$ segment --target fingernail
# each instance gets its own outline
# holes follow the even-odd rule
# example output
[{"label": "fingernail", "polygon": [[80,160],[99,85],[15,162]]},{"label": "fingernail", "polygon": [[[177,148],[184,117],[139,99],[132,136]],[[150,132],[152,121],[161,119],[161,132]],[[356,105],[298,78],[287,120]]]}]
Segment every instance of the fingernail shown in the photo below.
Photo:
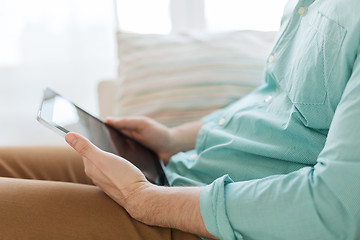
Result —
[{"label": "fingernail", "polygon": [[114,122],[116,119],[113,117],[107,117],[106,120],[106,122]]},{"label": "fingernail", "polygon": [[67,142],[71,145],[75,145],[77,141],[77,138],[73,135],[69,134],[71,135],[67,134],[65,137],[66,142]]}]

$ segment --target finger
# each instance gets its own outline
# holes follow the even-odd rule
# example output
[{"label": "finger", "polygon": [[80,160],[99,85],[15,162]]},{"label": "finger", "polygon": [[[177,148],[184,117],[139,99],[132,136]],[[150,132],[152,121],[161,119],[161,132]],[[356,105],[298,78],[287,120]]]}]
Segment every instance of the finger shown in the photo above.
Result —
[{"label": "finger", "polygon": [[88,140],[80,135],[75,133],[68,133],[65,138],[69,145],[73,147],[78,153],[93,163],[98,170],[114,185],[120,185],[126,186],[135,182],[146,182],[146,179],[142,172],[130,162],[120,157],[110,153],[105,152],[101,150],[94,145]]},{"label": "finger", "polygon": [[82,156],[90,160],[98,158],[101,158],[102,154],[103,151],[101,150],[90,142],[89,140],[82,136],[76,133],[70,132],[65,137],[66,142],[73,148]]},{"label": "finger", "polygon": [[85,170],[86,175],[92,179],[100,177],[105,180],[107,178],[103,172],[103,161],[104,155],[108,155],[103,151],[101,150],[84,137],[76,133],[68,133],[65,137],[65,139],[71,147],[72,147],[82,156],[84,160]]},{"label": "finger", "polygon": [[131,138],[136,139],[136,135],[137,136],[135,132],[131,130],[125,129],[121,129],[121,133]]},{"label": "finger", "polygon": [[[126,160],[120,157],[110,153],[105,152],[101,150],[84,137],[76,133],[70,133],[66,134],[65,139],[69,144],[72,147],[81,155],[94,164],[99,171],[103,172],[104,175],[111,179],[116,178],[118,174],[126,169],[131,169],[136,168],[140,172],[133,164]],[[123,174],[127,174],[126,170]]]},{"label": "finger", "polygon": [[108,118],[105,122],[112,126],[119,129],[126,129],[131,130],[138,129],[146,120],[146,118],[141,116],[136,116],[132,117],[128,117],[115,119],[113,118]]}]

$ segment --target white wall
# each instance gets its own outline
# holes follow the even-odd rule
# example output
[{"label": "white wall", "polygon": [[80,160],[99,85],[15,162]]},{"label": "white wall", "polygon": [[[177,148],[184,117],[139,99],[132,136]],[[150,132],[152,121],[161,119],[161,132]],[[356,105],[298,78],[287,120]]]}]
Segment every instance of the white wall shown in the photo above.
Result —
[{"label": "white wall", "polygon": [[96,86],[98,81],[105,78],[114,78],[116,74],[115,46],[113,10],[111,0],[35,0],[31,1],[21,0],[0,0],[0,145],[63,144],[63,139],[39,124],[35,119],[42,95],[42,90],[46,87],[51,87],[93,113],[97,114]]}]

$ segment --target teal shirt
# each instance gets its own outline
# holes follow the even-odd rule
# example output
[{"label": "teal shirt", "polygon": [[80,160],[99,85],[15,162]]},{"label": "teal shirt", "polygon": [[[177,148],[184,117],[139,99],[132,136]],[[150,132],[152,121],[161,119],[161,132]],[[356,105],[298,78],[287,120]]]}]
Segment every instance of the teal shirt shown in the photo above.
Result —
[{"label": "teal shirt", "polygon": [[208,231],[220,239],[254,239],[279,240],[360,239],[360,12],[360,0],[290,0],[285,9],[280,31],[265,68],[264,84],[249,95],[225,108],[211,114],[202,120],[206,123],[199,132],[194,150],[173,156],[166,169],[171,185],[183,186],[192,185],[204,185],[200,200],[201,213]]}]

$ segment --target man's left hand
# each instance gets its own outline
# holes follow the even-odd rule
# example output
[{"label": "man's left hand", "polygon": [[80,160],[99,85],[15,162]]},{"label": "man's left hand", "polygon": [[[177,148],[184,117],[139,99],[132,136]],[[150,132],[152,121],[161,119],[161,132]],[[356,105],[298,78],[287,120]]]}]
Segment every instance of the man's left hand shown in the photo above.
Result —
[{"label": "man's left hand", "polygon": [[89,140],[78,134],[74,133],[68,133],[65,138],[66,142],[78,152],[83,158],[86,174],[93,182],[93,183],[99,187],[116,202],[123,207],[130,213],[128,207],[132,197],[152,186],[152,184],[148,182],[142,172],[127,160],[113,154],[101,150],[90,142]]}]

